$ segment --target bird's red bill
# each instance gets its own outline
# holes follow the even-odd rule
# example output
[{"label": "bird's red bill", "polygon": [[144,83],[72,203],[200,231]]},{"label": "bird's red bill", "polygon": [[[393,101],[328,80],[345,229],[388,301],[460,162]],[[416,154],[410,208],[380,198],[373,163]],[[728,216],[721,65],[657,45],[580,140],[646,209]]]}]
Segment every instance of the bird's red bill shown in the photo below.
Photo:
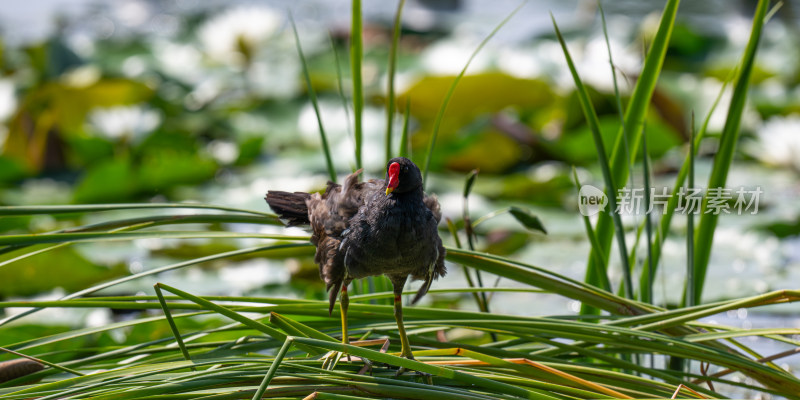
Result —
[{"label": "bird's red bill", "polygon": [[388,172],[388,181],[386,191],[386,195],[390,194],[399,184],[399,177],[400,165],[396,162],[389,165]]}]

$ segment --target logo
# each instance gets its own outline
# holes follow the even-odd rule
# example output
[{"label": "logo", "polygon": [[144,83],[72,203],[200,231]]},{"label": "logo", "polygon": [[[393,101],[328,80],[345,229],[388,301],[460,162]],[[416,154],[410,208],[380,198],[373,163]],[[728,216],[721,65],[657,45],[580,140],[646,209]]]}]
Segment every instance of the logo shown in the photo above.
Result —
[{"label": "logo", "polygon": [[751,214],[758,214],[760,197],[764,192],[759,185],[753,188],[740,187],[735,189],[718,187],[705,189],[681,187],[677,192],[671,193],[667,187],[662,187],[660,191],[651,187],[648,194],[644,188],[631,189],[624,187],[617,190],[615,208],[606,210],[608,203],[608,198],[604,191],[591,185],[583,185],[580,189],[578,195],[578,205],[580,213],[585,216],[593,216],[602,211],[623,215],[648,215],[655,211],[667,209],[670,201],[674,201],[674,212],[686,215],[719,214],[736,214],[741,215],[749,210]]},{"label": "logo", "polygon": [[580,213],[585,216],[591,216],[595,215],[601,211],[605,211],[608,201],[606,194],[600,189],[591,185],[584,185],[579,189],[578,200],[578,204]]}]

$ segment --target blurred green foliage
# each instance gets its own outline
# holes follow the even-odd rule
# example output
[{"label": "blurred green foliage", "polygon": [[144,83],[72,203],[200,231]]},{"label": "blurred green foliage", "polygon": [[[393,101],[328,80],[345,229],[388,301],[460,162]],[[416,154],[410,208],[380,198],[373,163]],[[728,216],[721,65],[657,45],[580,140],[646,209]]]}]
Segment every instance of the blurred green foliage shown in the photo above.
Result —
[{"label": "blurred green foliage", "polygon": [[[84,257],[72,247],[61,247],[38,255],[34,258],[28,258],[3,266],[0,270],[0,298],[29,296],[48,291],[56,287],[60,287],[69,292],[77,291],[97,283],[128,274],[127,268],[121,264],[109,267],[97,265]],[[0,262],[13,258],[17,254],[12,253],[0,257]]]},{"label": "blurred green foliage", "polygon": [[[255,40],[244,28],[217,26],[219,36],[239,32],[227,49],[240,58],[220,59],[209,46],[206,32],[211,25],[220,25],[225,13],[217,9],[185,10],[177,31],[162,36],[131,32],[92,41],[93,52],[76,52],[65,38],[73,21],[63,21],[58,34],[40,43],[2,46],[2,73],[14,81],[18,105],[8,122],[8,135],[0,156],[0,185],[10,187],[30,178],[49,177],[70,184],[69,198],[76,203],[132,201],[160,196],[175,200],[175,187],[208,183],[222,171],[255,165],[289,147],[305,148],[310,146],[297,132],[299,109],[308,104],[291,34],[283,26]],[[492,68],[468,75],[459,83],[444,119],[432,166],[435,171],[468,171],[478,167],[486,176],[512,174],[546,160],[592,168],[597,158],[575,94],[561,90],[547,73],[522,79],[500,71],[504,68]],[[401,40],[399,71],[416,71],[417,80],[398,95],[398,113],[410,102],[412,121],[412,153],[418,157],[424,151],[437,110],[455,76],[429,74],[421,68],[420,55],[428,45],[446,36],[446,32],[404,32]],[[688,24],[676,24],[665,67],[673,71],[724,79],[732,66],[713,56],[726,46],[725,38],[702,33]],[[313,87],[324,100],[339,97],[337,70],[346,71],[347,38],[338,36],[330,40],[301,25]],[[656,160],[686,139],[687,105],[672,90],[659,90],[647,124],[648,142]],[[385,74],[390,25],[372,24],[365,51],[367,107],[378,107],[385,101],[381,77]],[[590,89],[607,141],[619,129],[614,98],[610,91]],[[770,102],[759,107],[766,116],[787,114],[793,105]],[[755,84],[777,77],[773,68],[759,66],[753,75]],[[226,158],[214,153],[214,143],[234,146]],[[564,190],[555,190],[544,201],[551,206],[559,203]],[[549,183],[527,180],[518,187],[538,187]],[[520,199],[518,192],[502,191],[498,196]],[[553,40],[549,36],[533,39],[534,44]],[[336,57],[330,43],[339,49]]]},{"label": "blurred green foliage", "polygon": [[[89,203],[198,200],[199,190],[181,191],[221,182],[228,176],[240,177],[279,158],[291,158],[315,174],[324,175],[322,164],[308,161],[322,158],[319,145],[302,132],[300,120],[309,103],[292,34],[279,23],[273,31],[254,41],[236,26],[218,27],[217,39],[231,32],[238,34],[229,45],[232,57],[220,58],[210,46],[205,32],[225,17],[224,9],[186,10],[176,31],[164,35],[133,32],[92,39],[90,52],[68,40],[69,25],[78,26],[82,21],[70,21],[50,38],[37,43],[11,44],[0,42],[0,78],[13,82],[16,107],[6,121],[7,133],[0,152],[0,205],[17,205],[66,202]],[[575,194],[568,172],[573,164],[596,173],[597,154],[573,87],[557,80],[562,64],[548,66],[543,44],[555,45],[553,36],[544,35],[507,47],[541,61],[543,69],[522,78],[500,60],[462,78],[444,117],[431,166],[433,171],[456,181],[473,168],[482,171],[474,193],[500,203],[519,202],[542,207],[566,208],[575,205],[564,200]],[[698,86],[727,79],[736,62],[724,58],[736,44],[687,24],[676,24],[646,122],[647,143],[657,171],[673,171],[676,166],[668,155],[688,139],[686,115],[702,105]],[[410,104],[412,158],[421,160],[426,148],[438,109],[455,76],[426,70],[426,49],[452,39],[446,31],[403,31],[397,69],[413,78],[403,84],[396,102],[399,114]],[[338,71],[344,71],[344,93],[348,95],[347,36],[300,24],[312,85],[324,104],[341,104]],[[800,100],[794,97],[800,77],[800,67],[758,63],[754,69],[752,105],[758,119],[800,112]],[[364,79],[367,110],[380,110],[386,101],[384,90],[391,27],[385,22],[373,22],[365,37]],[[612,90],[587,83],[590,97],[599,116],[601,132],[607,149],[620,128],[616,102]],[[84,287],[86,275],[97,275],[96,281],[124,273],[114,267],[97,266],[73,252],[59,250],[50,254],[66,259],[75,269],[69,287]],[[0,268],[0,296],[32,294],[53,284],[34,285],[24,278],[40,265],[18,263],[31,271]],[[508,254],[518,249],[528,233],[499,231],[487,245],[493,252]],[[50,229],[25,218],[0,218],[0,232]],[[206,254],[214,249],[188,246],[160,251],[166,255]],[[632,29],[630,54],[647,45],[647,35]],[[769,225],[779,235],[797,234],[796,223]],[[626,74],[623,80],[622,104],[628,102],[626,91],[638,77]],[[783,84],[785,96],[775,96],[761,86]],[[780,43],[764,43],[765,52],[780,50]],[[745,136],[756,137],[751,126],[743,126]],[[529,45],[539,46],[535,52],[524,53]],[[336,141],[347,141],[347,133],[340,133]],[[554,173],[536,173],[543,165]],[[324,115],[325,124],[335,119]]]}]

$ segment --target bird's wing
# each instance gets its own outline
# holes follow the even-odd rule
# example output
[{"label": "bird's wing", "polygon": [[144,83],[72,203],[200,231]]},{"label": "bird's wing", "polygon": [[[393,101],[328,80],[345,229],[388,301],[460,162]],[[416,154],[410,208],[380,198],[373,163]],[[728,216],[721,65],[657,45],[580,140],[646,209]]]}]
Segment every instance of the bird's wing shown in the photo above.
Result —
[{"label": "bird's wing", "polygon": [[428,267],[425,278],[423,283],[417,292],[411,304],[415,304],[427,293],[430,288],[435,275],[436,267],[437,262],[439,258],[439,252],[437,248],[436,255]]},{"label": "bird's wing", "polygon": [[321,195],[317,193],[312,195],[307,201],[310,224],[315,235],[320,237],[327,236],[339,237],[349,224],[349,220],[357,213],[360,206],[363,201],[362,184],[357,181],[362,170],[358,170],[345,178],[344,186],[329,182],[325,193]]},{"label": "bird's wing", "polygon": [[344,255],[340,253],[342,238],[345,231],[349,228],[351,219],[356,215],[370,189],[374,190],[372,182],[359,182],[359,175],[363,170],[358,170],[347,177],[342,185],[330,183],[324,195],[314,194],[307,201],[309,212],[309,218],[313,233],[311,241],[317,248],[315,256],[315,261],[319,266],[320,277],[326,284],[329,294],[330,309],[331,311],[341,288],[349,281],[344,264]]},{"label": "bird's wing", "polygon": [[442,216],[439,202],[438,197],[434,194],[425,194],[423,198],[423,202],[425,205],[432,213],[436,222],[440,222]]}]

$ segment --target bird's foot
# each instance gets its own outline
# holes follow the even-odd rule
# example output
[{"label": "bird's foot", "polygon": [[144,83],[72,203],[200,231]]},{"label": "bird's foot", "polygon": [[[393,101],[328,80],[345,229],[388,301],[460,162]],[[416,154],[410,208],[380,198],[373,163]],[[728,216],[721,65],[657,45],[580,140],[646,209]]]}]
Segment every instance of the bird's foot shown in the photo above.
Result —
[{"label": "bird's foot", "polygon": [[400,376],[409,372],[413,372],[415,376],[420,377],[429,385],[433,385],[432,375],[431,374],[419,371],[413,370],[408,369],[404,367],[400,367],[396,373],[395,376],[396,377]]},{"label": "bird's foot", "polygon": [[340,361],[344,358],[350,363],[360,361],[364,363],[363,367],[359,370],[358,374],[364,374],[368,372],[372,375],[373,364],[370,360],[362,357],[350,356],[352,355],[342,352],[334,351],[330,351],[321,359],[323,360],[322,369],[329,370],[333,370]]},{"label": "bird's foot", "polygon": [[346,357],[348,361],[351,361],[350,355],[343,352],[333,351],[329,351],[322,359],[323,361],[322,368],[326,370],[330,370],[334,369],[342,357]]},{"label": "bird's foot", "polygon": [[[406,368],[406,367],[401,366],[395,374],[395,378],[409,372],[413,371],[416,376],[421,377],[425,380],[425,382],[431,385],[433,384],[432,380],[432,376],[431,374]],[[406,354],[401,355],[410,360],[417,361],[413,356],[410,351]]]},{"label": "bird's foot", "polygon": [[359,375],[363,375],[368,372],[370,376],[372,376],[373,364],[370,360],[365,358],[360,359],[364,362],[364,366],[359,370],[357,374]]}]

